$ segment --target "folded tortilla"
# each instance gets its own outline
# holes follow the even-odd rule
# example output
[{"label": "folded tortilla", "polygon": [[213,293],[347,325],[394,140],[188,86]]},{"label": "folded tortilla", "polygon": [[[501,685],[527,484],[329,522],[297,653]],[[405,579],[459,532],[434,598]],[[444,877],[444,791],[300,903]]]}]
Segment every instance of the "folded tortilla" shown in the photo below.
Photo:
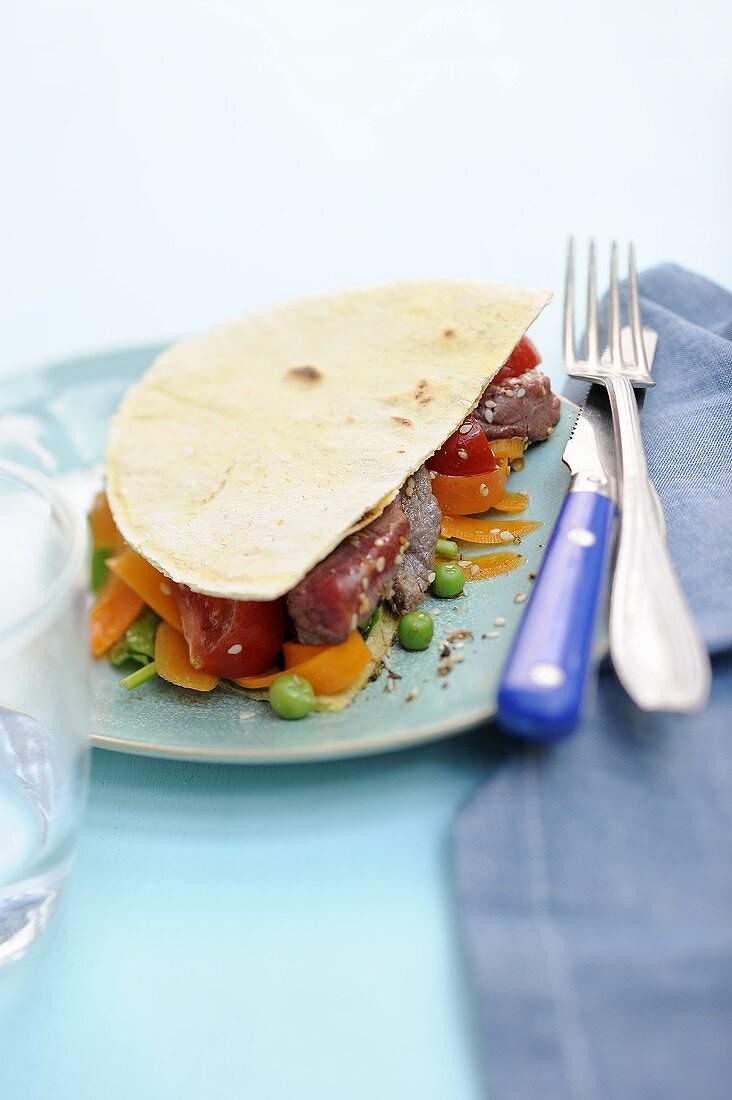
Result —
[{"label": "folded tortilla", "polygon": [[200,593],[244,600],[272,600],[287,592],[348,535],[376,517],[396,495],[403,483],[456,429],[550,297],[550,293],[461,280],[409,280],[361,290],[310,297],[258,312],[170,346],[158,357],[144,377],[128,392],[113,422],[106,455],[107,494],[114,517],[126,541],[166,575]]}]

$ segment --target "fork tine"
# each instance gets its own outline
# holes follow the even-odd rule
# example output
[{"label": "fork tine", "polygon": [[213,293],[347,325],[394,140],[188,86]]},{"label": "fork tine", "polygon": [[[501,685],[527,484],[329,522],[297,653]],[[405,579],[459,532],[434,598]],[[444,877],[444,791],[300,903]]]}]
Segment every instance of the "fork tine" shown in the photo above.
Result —
[{"label": "fork tine", "polygon": [[563,339],[564,345],[564,358],[565,366],[568,371],[574,368],[576,361],[575,351],[576,347],[574,323],[574,242],[571,236],[568,243],[566,266]]},{"label": "fork tine", "polygon": [[617,267],[617,243],[613,241],[611,251],[611,281],[608,305],[608,334],[610,357],[614,364],[622,360],[620,327],[620,306]]},{"label": "fork tine", "polygon": [[600,360],[597,309],[596,282],[596,250],[594,237],[590,242],[588,272],[586,344],[585,355],[588,365],[598,365]]},{"label": "fork tine", "polygon": [[636,365],[647,372],[649,371],[645,350],[642,321],[639,302],[636,259],[634,245],[631,241],[629,248],[629,311],[635,360]]}]

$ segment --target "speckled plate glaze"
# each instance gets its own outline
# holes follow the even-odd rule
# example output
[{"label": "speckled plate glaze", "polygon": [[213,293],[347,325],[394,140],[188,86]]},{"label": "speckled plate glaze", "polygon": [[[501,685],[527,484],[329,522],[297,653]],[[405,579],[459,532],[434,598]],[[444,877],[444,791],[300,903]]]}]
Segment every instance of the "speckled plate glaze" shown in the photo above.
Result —
[{"label": "speckled plate glaze", "polygon": [[[494,714],[500,671],[523,607],[514,597],[530,589],[529,575],[537,569],[546,540],[558,513],[569,481],[560,457],[575,420],[576,408],[565,401],[557,430],[545,444],[529,449],[524,470],[511,476],[511,489],[527,489],[531,502],[524,518],[542,521],[542,527],[524,539],[520,549],[526,562],[512,574],[467,585],[468,597],[445,602],[427,597],[426,611],[437,613],[435,639],[427,653],[411,654],[394,645],[389,662],[400,678],[392,692],[385,691],[385,673],[368,685],[349,708],[337,714],[313,714],[305,721],[288,723],[278,718],[267,705],[217,690],[210,695],[197,695],[156,680],[130,693],[119,687],[120,674],[105,659],[95,663],[93,671],[94,703],[93,740],[96,745],[120,751],[189,760],[249,763],[293,762],[347,757],[402,748],[459,733],[489,720]],[[101,462],[109,418],[128,386],[144,372],[160,348],[148,347],[57,364],[4,382],[0,394],[0,457],[15,459],[54,476],[83,509],[101,482]],[[460,652],[464,659],[444,678],[437,675],[437,641],[456,628],[473,633]]]}]

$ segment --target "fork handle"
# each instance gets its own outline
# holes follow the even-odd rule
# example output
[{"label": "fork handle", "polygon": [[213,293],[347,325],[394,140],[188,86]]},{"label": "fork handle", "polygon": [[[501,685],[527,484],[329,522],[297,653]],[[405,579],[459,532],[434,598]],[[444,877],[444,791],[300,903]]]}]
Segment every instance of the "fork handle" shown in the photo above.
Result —
[{"label": "fork handle", "polygon": [[604,378],[610,398],[619,460],[620,527],[612,591],[610,617],[610,647],[614,668],[625,690],[641,709],[692,713],[703,708],[708,698],[711,680],[710,662],[679,582],[655,514],[635,395],[631,383],[621,376]]},{"label": "fork handle", "polygon": [[572,733],[581,716],[593,662],[593,644],[598,610],[604,590],[616,510],[605,479],[576,476],[563,504],[505,666],[498,692],[498,722],[507,733],[548,743]]}]

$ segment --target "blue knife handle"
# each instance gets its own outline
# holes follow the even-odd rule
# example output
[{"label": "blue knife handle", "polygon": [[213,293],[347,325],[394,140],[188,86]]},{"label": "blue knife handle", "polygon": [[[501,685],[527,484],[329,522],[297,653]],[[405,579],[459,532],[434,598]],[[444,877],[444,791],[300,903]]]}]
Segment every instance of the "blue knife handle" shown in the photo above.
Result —
[{"label": "blue knife handle", "polygon": [[593,639],[609,561],[616,510],[613,501],[599,491],[585,491],[586,479],[582,489],[569,491],[546,549],[544,558],[506,663],[498,693],[498,721],[505,731],[518,736],[544,742],[557,740],[571,733],[579,722],[593,658]]}]

